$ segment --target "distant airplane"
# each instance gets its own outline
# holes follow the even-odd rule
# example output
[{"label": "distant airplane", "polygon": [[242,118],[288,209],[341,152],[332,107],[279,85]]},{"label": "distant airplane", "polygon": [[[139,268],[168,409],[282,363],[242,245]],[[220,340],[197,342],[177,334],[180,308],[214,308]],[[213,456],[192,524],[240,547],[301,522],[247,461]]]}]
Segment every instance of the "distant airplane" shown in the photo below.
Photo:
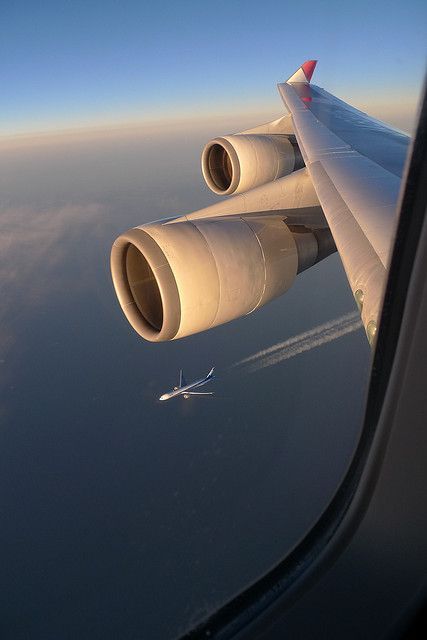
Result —
[{"label": "distant airplane", "polygon": [[163,394],[158,400],[163,401],[182,395],[186,400],[191,396],[202,396],[213,395],[213,392],[197,392],[191,390],[201,387],[210,381],[213,378],[214,366],[205,377],[188,384],[185,379],[182,369],[180,370],[179,387],[174,387],[173,391]]}]

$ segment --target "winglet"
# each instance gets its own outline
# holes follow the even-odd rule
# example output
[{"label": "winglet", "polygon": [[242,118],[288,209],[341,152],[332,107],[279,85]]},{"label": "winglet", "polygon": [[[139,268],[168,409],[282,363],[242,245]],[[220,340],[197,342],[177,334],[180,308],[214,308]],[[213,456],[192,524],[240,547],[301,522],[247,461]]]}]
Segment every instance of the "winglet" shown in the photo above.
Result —
[{"label": "winglet", "polygon": [[310,83],[312,77],[318,60],[308,60],[301,65],[298,69],[286,82],[291,84],[296,83]]},{"label": "winglet", "polygon": [[215,367],[212,367],[212,368],[207,375],[207,377],[212,377],[213,375],[213,374]]}]

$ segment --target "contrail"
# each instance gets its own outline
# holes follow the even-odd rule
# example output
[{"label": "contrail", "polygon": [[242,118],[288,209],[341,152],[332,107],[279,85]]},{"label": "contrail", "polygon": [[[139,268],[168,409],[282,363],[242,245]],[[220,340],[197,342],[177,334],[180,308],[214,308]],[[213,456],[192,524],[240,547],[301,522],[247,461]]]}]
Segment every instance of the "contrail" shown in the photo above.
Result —
[{"label": "contrail", "polygon": [[281,350],[287,347],[300,342],[304,340],[324,333],[324,332],[342,325],[348,322],[353,321],[358,318],[358,312],[352,312],[317,326],[311,329],[270,347],[259,351],[241,360],[232,366],[239,366],[254,360],[257,360],[276,351]]},{"label": "contrail", "polygon": [[249,372],[253,372],[262,368],[270,366],[309,350],[319,347],[359,328],[362,324],[358,312],[352,312],[317,326],[312,329],[251,355],[238,362],[233,366],[243,366],[248,368]]},{"label": "contrail", "polygon": [[249,368],[249,372],[253,372],[266,367],[272,366],[302,353],[324,345],[358,329],[362,326],[361,320],[355,320],[344,325],[312,338],[305,340],[290,347],[283,349],[269,357],[265,358],[260,361],[255,361]]}]

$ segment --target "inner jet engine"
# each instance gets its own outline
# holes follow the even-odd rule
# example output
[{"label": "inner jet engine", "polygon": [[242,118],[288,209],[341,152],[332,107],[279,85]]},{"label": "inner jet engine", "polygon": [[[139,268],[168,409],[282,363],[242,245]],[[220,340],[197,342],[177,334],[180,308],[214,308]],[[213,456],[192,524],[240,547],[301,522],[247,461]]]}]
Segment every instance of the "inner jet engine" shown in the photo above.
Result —
[{"label": "inner jet engine", "polygon": [[128,231],[116,240],[112,248],[111,266],[114,285],[121,306],[129,322],[140,335],[150,341],[164,341],[187,336],[208,329],[250,313],[285,292],[292,284],[297,274],[336,250],[329,229],[310,229],[303,225],[291,225],[285,222],[283,214],[275,211],[253,214],[203,217],[203,209],[194,219],[190,216],[164,222],[146,224]]}]

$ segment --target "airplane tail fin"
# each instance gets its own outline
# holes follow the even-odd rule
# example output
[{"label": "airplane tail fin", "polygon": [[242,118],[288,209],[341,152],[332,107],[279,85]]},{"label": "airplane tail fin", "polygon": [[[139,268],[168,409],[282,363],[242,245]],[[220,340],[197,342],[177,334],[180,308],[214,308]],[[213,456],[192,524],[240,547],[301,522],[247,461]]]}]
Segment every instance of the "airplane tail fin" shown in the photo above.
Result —
[{"label": "airplane tail fin", "polygon": [[186,386],[187,383],[183,373],[183,371],[184,370],[180,369],[179,376],[179,388]]},{"label": "airplane tail fin", "polygon": [[286,82],[290,84],[297,83],[304,83],[309,84],[313,75],[317,62],[317,60],[308,60],[301,65],[298,69]]}]

